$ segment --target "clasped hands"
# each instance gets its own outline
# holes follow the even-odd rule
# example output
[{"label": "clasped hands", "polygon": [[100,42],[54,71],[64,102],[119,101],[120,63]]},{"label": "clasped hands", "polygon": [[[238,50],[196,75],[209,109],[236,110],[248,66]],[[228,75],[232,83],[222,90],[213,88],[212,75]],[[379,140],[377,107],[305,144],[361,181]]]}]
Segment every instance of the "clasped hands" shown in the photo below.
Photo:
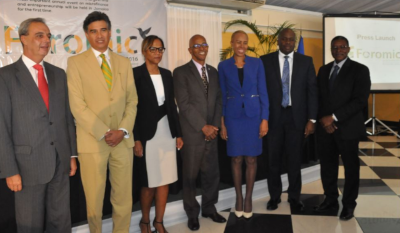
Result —
[{"label": "clasped hands", "polygon": [[205,125],[202,129],[202,131],[205,136],[205,141],[210,141],[214,139],[218,136],[218,131],[219,131],[218,127],[216,127],[212,125]]},{"label": "clasped hands", "polygon": [[121,130],[111,130],[107,132],[106,133],[104,137],[105,141],[110,147],[114,147],[116,146],[123,140],[124,136],[124,132]]},{"label": "clasped hands", "polygon": [[322,117],[319,121],[321,125],[325,130],[328,134],[332,134],[337,128],[338,127],[334,124],[334,120],[332,115],[329,115]]}]

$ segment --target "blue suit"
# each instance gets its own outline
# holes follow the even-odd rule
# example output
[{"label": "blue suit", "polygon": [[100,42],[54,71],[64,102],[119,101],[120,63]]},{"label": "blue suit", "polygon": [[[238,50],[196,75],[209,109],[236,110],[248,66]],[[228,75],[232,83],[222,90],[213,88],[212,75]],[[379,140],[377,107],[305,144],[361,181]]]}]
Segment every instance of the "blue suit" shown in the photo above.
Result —
[{"label": "blue suit", "polygon": [[261,154],[262,150],[262,141],[259,137],[259,127],[262,119],[268,120],[269,114],[269,103],[265,78],[265,71],[261,59],[246,56],[245,58],[243,86],[241,86],[239,79],[239,74],[233,57],[220,63],[218,67],[220,80],[220,87],[222,92],[223,108],[223,114],[228,135],[227,150],[229,156],[239,156],[243,155],[250,156],[256,156]]}]

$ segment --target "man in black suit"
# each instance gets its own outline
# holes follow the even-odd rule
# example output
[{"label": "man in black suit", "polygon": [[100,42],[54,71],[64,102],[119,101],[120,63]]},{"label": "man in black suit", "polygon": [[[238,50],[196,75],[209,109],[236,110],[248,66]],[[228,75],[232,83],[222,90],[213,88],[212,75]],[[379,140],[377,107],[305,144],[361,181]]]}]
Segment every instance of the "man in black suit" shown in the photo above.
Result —
[{"label": "man in black suit", "polygon": [[195,35],[190,39],[188,50],[192,57],[190,61],[184,65],[177,68],[173,71],[175,96],[179,110],[179,119],[185,145],[182,149],[181,153],[183,162],[183,198],[184,208],[188,217],[188,228],[193,231],[200,228],[198,217],[200,210],[200,206],[196,199],[196,179],[201,172],[202,194],[202,201],[201,206],[202,216],[211,218],[213,221],[221,223],[226,222],[225,218],[218,214],[214,204],[218,202],[219,169],[218,160],[218,143],[217,145],[218,128],[221,124],[222,106],[222,101],[221,92],[219,87],[218,74],[217,70],[213,67],[205,62],[208,51],[208,45],[206,39],[200,35]]},{"label": "man in black suit", "polygon": [[316,78],[313,62],[311,57],[305,56],[294,51],[296,39],[293,30],[289,29],[283,29],[279,35],[278,39],[279,51],[267,55],[261,56],[265,69],[266,79],[270,104],[270,112],[269,131],[266,138],[267,148],[269,157],[268,176],[268,189],[271,197],[267,205],[267,210],[276,210],[281,201],[280,197],[282,192],[281,171],[282,158],[287,157],[287,167],[289,184],[288,193],[288,201],[293,208],[303,209],[303,205],[300,199],[301,188],[302,184],[301,179],[301,170],[302,148],[304,139],[314,132],[317,114],[318,100],[318,94]]},{"label": "man in black suit", "polygon": [[340,215],[340,219],[344,220],[348,220],[352,218],[356,205],[356,201],[358,194],[360,164],[359,166],[358,150],[359,138],[365,135],[366,130],[364,124],[363,109],[367,106],[371,83],[370,79],[369,70],[366,66],[351,60],[347,56],[350,50],[348,40],[342,36],[337,36],[331,40],[331,52],[335,61],[321,67],[318,73],[319,96],[320,100],[318,119],[320,124],[317,129],[319,154],[321,166],[321,177],[324,190],[325,198],[324,202],[316,208],[316,212],[323,212],[338,209],[338,191],[337,184],[339,159],[338,158],[340,153],[345,170],[345,183],[342,201],[343,205],[343,209]]}]

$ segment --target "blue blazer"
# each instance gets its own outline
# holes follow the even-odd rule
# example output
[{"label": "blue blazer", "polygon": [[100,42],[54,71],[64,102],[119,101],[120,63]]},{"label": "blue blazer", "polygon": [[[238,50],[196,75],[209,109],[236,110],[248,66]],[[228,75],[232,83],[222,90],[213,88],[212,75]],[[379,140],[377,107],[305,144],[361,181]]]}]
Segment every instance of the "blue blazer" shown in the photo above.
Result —
[{"label": "blue blazer", "polygon": [[243,86],[240,85],[238,70],[235,65],[235,61],[233,57],[219,63],[218,67],[220,86],[222,92],[223,108],[223,116],[238,118],[241,115],[243,103],[245,112],[248,117],[253,117],[258,115],[263,119],[269,120],[269,102],[266,83],[264,67],[261,60],[257,58],[246,56],[245,58],[244,75]]}]

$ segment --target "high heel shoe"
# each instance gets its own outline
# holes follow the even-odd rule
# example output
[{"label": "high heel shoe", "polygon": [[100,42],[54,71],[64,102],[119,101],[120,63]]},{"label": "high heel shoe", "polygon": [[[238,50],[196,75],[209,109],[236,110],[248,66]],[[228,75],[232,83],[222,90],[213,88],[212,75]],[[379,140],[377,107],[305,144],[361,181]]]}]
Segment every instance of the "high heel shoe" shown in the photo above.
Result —
[{"label": "high heel shoe", "polygon": [[241,218],[243,215],[243,211],[239,211],[235,210],[234,212],[237,218]]},{"label": "high heel shoe", "polygon": [[159,222],[157,222],[154,218],[153,223],[153,225],[155,229],[154,233],[158,233],[158,231],[156,227],[155,228],[155,224],[161,224],[165,233],[168,233],[163,224],[163,221]]},{"label": "high heel shoe", "polygon": [[253,212],[248,212],[250,213],[244,212],[243,211],[243,216],[244,218],[249,219],[253,216]]},{"label": "high heel shoe", "polygon": [[140,221],[139,228],[141,223],[142,224],[146,226],[146,231],[147,233],[150,232],[151,233],[150,222],[143,222],[141,219]]}]

